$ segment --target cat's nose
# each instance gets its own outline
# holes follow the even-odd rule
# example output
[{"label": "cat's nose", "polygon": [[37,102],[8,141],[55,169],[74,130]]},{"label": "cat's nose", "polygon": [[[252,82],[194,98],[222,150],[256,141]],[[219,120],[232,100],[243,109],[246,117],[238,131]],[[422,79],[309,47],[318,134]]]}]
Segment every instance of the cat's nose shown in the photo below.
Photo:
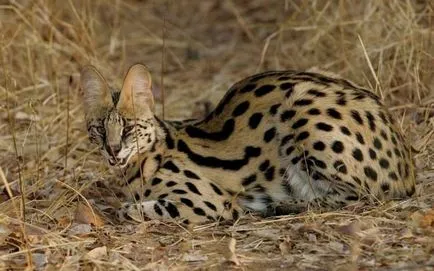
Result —
[{"label": "cat's nose", "polygon": [[121,148],[121,144],[117,144],[113,145],[110,145],[109,148],[112,155],[112,156],[116,157],[120,151],[122,147]]}]

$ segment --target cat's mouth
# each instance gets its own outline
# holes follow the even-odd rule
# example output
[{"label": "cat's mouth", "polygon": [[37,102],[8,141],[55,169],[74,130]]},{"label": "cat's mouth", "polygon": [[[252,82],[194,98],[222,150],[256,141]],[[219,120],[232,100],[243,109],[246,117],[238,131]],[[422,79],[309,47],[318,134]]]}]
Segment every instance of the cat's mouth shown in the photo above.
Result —
[{"label": "cat's mouth", "polygon": [[111,167],[112,166],[116,166],[123,167],[127,164],[129,156],[124,158],[120,158],[110,157],[108,160],[108,161]]}]

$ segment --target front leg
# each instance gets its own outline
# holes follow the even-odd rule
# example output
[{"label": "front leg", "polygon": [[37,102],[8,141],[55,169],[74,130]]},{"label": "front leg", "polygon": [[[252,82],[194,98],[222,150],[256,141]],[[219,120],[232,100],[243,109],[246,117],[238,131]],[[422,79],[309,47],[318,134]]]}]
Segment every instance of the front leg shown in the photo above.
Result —
[{"label": "front leg", "polygon": [[242,210],[237,204],[227,201],[219,208],[218,203],[212,203],[208,201],[204,201],[205,203],[202,207],[200,202],[193,203],[193,201],[183,198],[179,201],[175,201],[167,199],[151,200],[147,200],[139,202],[125,203],[117,212],[118,219],[122,221],[129,220],[133,220],[140,223],[144,219],[166,221],[171,222],[175,221],[185,224],[199,224],[207,222],[230,220],[237,220],[242,211]]}]

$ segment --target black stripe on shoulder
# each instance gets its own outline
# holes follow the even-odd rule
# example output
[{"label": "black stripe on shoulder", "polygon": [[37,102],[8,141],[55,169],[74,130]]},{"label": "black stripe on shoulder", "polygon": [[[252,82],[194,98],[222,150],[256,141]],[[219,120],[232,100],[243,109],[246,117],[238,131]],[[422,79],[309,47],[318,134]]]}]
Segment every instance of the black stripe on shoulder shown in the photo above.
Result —
[{"label": "black stripe on shoulder", "polygon": [[240,170],[243,166],[247,165],[250,159],[256,157],[260,156],[261,152],[261,148],[257,147],[249,146],[245,147],[244,152],[244,157],[240,159],[228,160],[219,159],[219,158],[211,156],[203,156],[199,154],[192,151],[189,147],[183,140],[178,140],[178,151],[186,153],[189,159],[198,165],[213,168],[220,168],[228,170]]}]

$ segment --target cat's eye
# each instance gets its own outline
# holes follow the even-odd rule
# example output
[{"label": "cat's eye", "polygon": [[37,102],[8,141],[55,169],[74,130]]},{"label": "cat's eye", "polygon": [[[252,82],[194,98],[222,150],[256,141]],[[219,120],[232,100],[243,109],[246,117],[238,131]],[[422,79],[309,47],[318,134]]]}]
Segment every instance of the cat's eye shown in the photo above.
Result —
[{"label": "cat's eye", "polygon": [[96,129],[97,133],[101,135],[105,134],[105,131],[104,127],[100,126],[96,127]]},{"label": "cat's eye", "polygon": [[133,130],[135,126],[133,125],[129,126],[126,126],[123,131],[124,134],[128,134],[129,133]]}]

